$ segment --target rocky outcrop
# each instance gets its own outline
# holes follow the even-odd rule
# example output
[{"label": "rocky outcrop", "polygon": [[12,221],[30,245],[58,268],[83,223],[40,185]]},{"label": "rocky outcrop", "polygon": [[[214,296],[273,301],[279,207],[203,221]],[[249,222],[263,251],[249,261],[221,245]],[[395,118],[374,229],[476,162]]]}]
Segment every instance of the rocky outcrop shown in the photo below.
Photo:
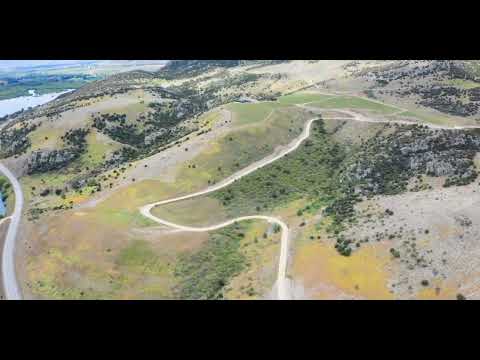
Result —
[{"label": "rocky outcrop", "polygon": [[463,185],[472,181],[477,177],[473,161],[476,152],[480,150],[480,137],[476,132],[426,129],[419,126],[398,128],[394,134],[384,137],[371,139],[366,145],[355,161],[347,168],[346,177],[353,185],[356,192],[364,195],[377,194],[393,194],[405,190],[406,183],[411,177],[423,174],[436,177],[443,176],[448,177],[446,186],[455,185]]},{"label": "rocky outcrop", "polygon": [[39,151],[33,152],[28,161],[27,166],[27,174],[41,173],[49,171],[62,169],[65,166],[70,163],[77,158],[81,154],[74,148],[68,148],[66,149],[57,150],[49,151]]},{"label": "rocky outcrop", "polygon": [[17,127],[12,126],[8,126],[4,128],[0,131],[0,157],[4,158],[24,153],[30,146],[30,140],[27,136],[30,132],[34,131],[38,126],[25,123]]},{"label": "rocky outcrop", "polygon": [[[356,75],[373,84],[373,88],[384,88],[378,94],[388,94],[392,96],[411,97],[418,104],[429,107],[444,113],[463,117],[478,114],[480,110],[480,81],[477,68],[478,64],[474,61],[435,60],[431,61],[413,60],[382,63],[359,71]],[[468,81],[470,86],[472,82],[477,82],[479,87],[469,88],[461,86],[463,81]],[[448,86],[448,80],[458,80],[458,86],[453,82]],[[389,89],[388,84],[395,82]],[[374,95],[370,88],[370,93]]]},{"label": "rocky outcrop", "polygon": [[423,86],[418,86],[413,88],[410,92],[418,95],[423,99],[418,102],[422,105],[433,108],[441,112],[458,116],[470,116],[478,113],[480,106],[480,87],[471,89],[461,89],[449,86],[446,87],[442,86],[427,87]]}]

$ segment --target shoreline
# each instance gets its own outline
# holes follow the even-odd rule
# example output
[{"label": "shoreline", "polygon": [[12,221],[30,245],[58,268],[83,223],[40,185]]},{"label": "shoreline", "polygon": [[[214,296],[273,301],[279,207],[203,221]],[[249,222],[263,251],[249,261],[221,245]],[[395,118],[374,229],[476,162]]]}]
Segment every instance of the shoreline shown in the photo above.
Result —
[{"label": "shoreline", "polygon": [[54,100],[60,96],[67,93],[74,91],[76,89],[70,89],[59,92],[53,92],[41,95],[37,95],[35,90],[33,89],[28,92],[32,95],[16,97],[8,99],[0,100],[0,117],[8,116],[22,110],[26,110],[32,108],[42,105]]}]

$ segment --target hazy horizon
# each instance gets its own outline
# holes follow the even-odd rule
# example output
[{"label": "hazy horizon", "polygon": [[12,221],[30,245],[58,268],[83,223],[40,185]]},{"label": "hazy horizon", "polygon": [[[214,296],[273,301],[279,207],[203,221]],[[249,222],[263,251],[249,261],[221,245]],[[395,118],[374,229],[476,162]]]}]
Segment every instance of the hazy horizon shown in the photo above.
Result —
[{"label": "hazy horizon", "polygon": [[72,65],[90,63],[94,62],[101,63],[111,64],[136,63],[140,64],[155,63],[163,63],[168,60],[0,60],[0,69],[10,69],[43,66],[48,65],[53,66]]},{"label": "hazy horizon", "polygon": [[78,64],[82,63],[96,61],[94,60],[0,60],[0,68],[11,68],[32,67],[46,65],[63,65]]}]

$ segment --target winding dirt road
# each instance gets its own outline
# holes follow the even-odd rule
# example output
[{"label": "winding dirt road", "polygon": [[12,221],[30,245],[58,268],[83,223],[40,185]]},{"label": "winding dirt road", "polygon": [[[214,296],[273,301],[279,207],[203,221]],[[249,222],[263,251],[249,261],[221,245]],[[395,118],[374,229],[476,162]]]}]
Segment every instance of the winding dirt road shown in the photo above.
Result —
[{"label": "winding dirt road", "polygon": [[[286,275],[289,244],[289,227],[280,219],[272,216],[258,215],[239,217],[216,225],[205,227],[191,227],[173,223],[159,218],[151,214],[152,208],[163,205],[204,195],[221,189],[231,184],[237,180],[267,165],[296,150],[304,140],[309,137],[312,123],[320,118],[316,117],[307,121],[303,130],[299,137],[286,146],[279,148],[272,154],[250,165],[220,182],[201,191],[186,195],[145,205],[140,208],[140,212],[148,218],[160,224],[177,229],[181,231],[200,232],[216,230],[244,220],[264,220],[279,225],[281,229],[281,247],[276,286],[276,298],[281,299],[292,299],[292,293]],[[2,257],[2,274],[5,291],[6,299],[21,299],[21,293],[16,279],[15,272],[14,256],[16,243],[15,243],[23,206],[23,194],[19,183],[10,170],[0,163],[0,172],[4,174],[12,184],[15,194],[15,206],[5,241]],[[339,109],[325,109],[309,107],[308,103],[296,105],[314,112],[319,112],[326,110],[345,114],[348,117],[339,117],[323,118],[326,120],[332,119],[375,123],[385,123],[407,125],[418,124],[434,129],[459,130],[480,128],[480,126],[458,126],[450,127],[425,123],[418,123],[400,120],[374,120],[351,110]],[[397,107],[400,114],[404,110]]]},{"label": "winding dirt road", "polygon": [[140,208],[140,212],[145,216],[157,223],[183,231],[202,232],[216,230],[233,224],[240,221],[258,219],[277,224],[281,227],[281,247],[276,285],[277,293],[277,298],[282,300],[292,298],[291,294],[286,276],[288,257],[289,227],[280,219],[272,216],[256,215],[240,217],[215,225],[207,227],[191,227],[173,223],[155,216],[150,212],[154,207],[193,198],[213,192],[223,188],[231,184],[237,180],[259,169],[272,163],[291,152],[296,150],[300,146],[303,141],[309,137],[312,123],[320,118],[315,118],[308,120],[300,136],[285,147],[279,149],[272,154],[263,159],[252,164],[234,174],[222,181],[201,191],[186,195],[153,203],[144,206]]},{"label": "winding dirt road", "polygon": [[276,284],[277,290],[276,294],[278,299],[286,300],[291,298],[290,290],[288,286],[288,282],[286,278],[286,272],[288,259],[289,239],[289,230],[287,224],[277,218],[270,216],[257,215],[238,217],[219,224],[206,227],[193,227],[176,224],[159,218],[151,214],[151,210],[155,205],[150,204],[140,209],[141,213],[148,218],[160,224],[183,231],[192,232],[205,232],[217,230],[221,228],[226,227],[238,222],[249,220],[264,220],[270,223],[279,225],[281,229],[281,246],[278,271]]},{"label": "winding dirt road", "polygon": [[[231,225],[236,222],[255,219],[265,220],[271,223],[278,224],[281,228],[282,233],[281,238],[281,247],[276,285],[277,292],[276,293],[277,299],[283,300],[292,298],[293,296],[286,274],[288,260],[289,238],[289,227],[280,219],[275,217],[262,215],[256,215],[240,217],[218,224],[206,227],[193,227],[176,224],[155,216],[150,212],[154,207],[189,199],[210,193],[226,187],[241,178],[279,159],[289,153],[294,151],[300,146],[303,141],[309,137],[312,123],[321,118],[314,118],[307,121],[305,127],[300,136],[285,147],[261,160],[250,165],[215,185],[194,193],[145,205],[140,208],[140,212],[148,218],[160,224],[183,231],[198,232],[213,231]],[[331,111],[346,115],[346,117],[327,117],[322,119],[327,120],[344,120],[373,123],[384,123],[406,125],[412,125],[418,123],[408,121],[398,120],[374,120],[352,110],[338,109],[327,109]],[[449,129],[447,130],[480,128],[480,126],[458,126],[450,127],[425,123],[418,124],[423,125],[433,129]],[[309,107],[307,103],[295,105],[313,112],[319,112],[326,109]],[[397,107],[400,113],[406,110]]]},{"label": "winding dirt road", "polygon": [[[362,122],[382,124],[416,125],[419,125],[427,127],[431,129],[442,130],[459,130],[480,129],[480,125],[447,126],[439,125],[423,122],[420,123],[418,122],[403,120],[381,120],[373,119],[369,118],[364,115],[351,110],[339,109],[331,108],[327,109],[323,109],[315,107],[308,106],[309,102],[305,104],[297,104],[297,106],[310,111],[315,112],[328,111],[342,113],[347,115],[349,117],[323,117],[324,120],[346,120]],[[407,111],[408,110],[403,110],[393,114],[387,115],[390,116]]]}]

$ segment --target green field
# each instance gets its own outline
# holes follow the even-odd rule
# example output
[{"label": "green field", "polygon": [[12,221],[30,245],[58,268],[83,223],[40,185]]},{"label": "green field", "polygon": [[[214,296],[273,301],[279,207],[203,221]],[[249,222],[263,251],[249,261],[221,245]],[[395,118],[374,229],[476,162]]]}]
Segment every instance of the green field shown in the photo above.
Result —
[{"label": "green field", "polygon": [[340,109],[344,108],[359,109],[363,109],[371,111],[376,113],[387,114],[396,113],[398,109],[390,106],[370,101],[369,100],[357,97],[345,96],[339,96],[337,97],[333,97],[320,102],[316,102],[309,104],[309,106],[328,109]]},{"label": "green field", "polygon": [[451,126],[452,127],[456,125],[474,125],[476,124],[475,120],[469,119],[460,119],[457,117],[452,117],[441,113],[435,114],[430,111],[432,110],[419,108],[410,110],[401,114],[401,116],[410,117],[416,118],[424,122],[439,125]]},{"label": "green field", "polygon": [[227,105],[227,109],[233,112],[235,121],[239,124],[250,124],[254,123],[259,122],[267,118],[267,117],[273,110],[281,108],[287,106],[282,104],[273,102],[261,102],[259,103],[234,103]]},{"label": "green field", "polygon": [[288,105],[303,104],[313,102],[319,102],[324,101],[335,96],[332,95],[326,95],[314,93],[304,92],[295,93],[278,98],[278,102],[282,104]]}]

